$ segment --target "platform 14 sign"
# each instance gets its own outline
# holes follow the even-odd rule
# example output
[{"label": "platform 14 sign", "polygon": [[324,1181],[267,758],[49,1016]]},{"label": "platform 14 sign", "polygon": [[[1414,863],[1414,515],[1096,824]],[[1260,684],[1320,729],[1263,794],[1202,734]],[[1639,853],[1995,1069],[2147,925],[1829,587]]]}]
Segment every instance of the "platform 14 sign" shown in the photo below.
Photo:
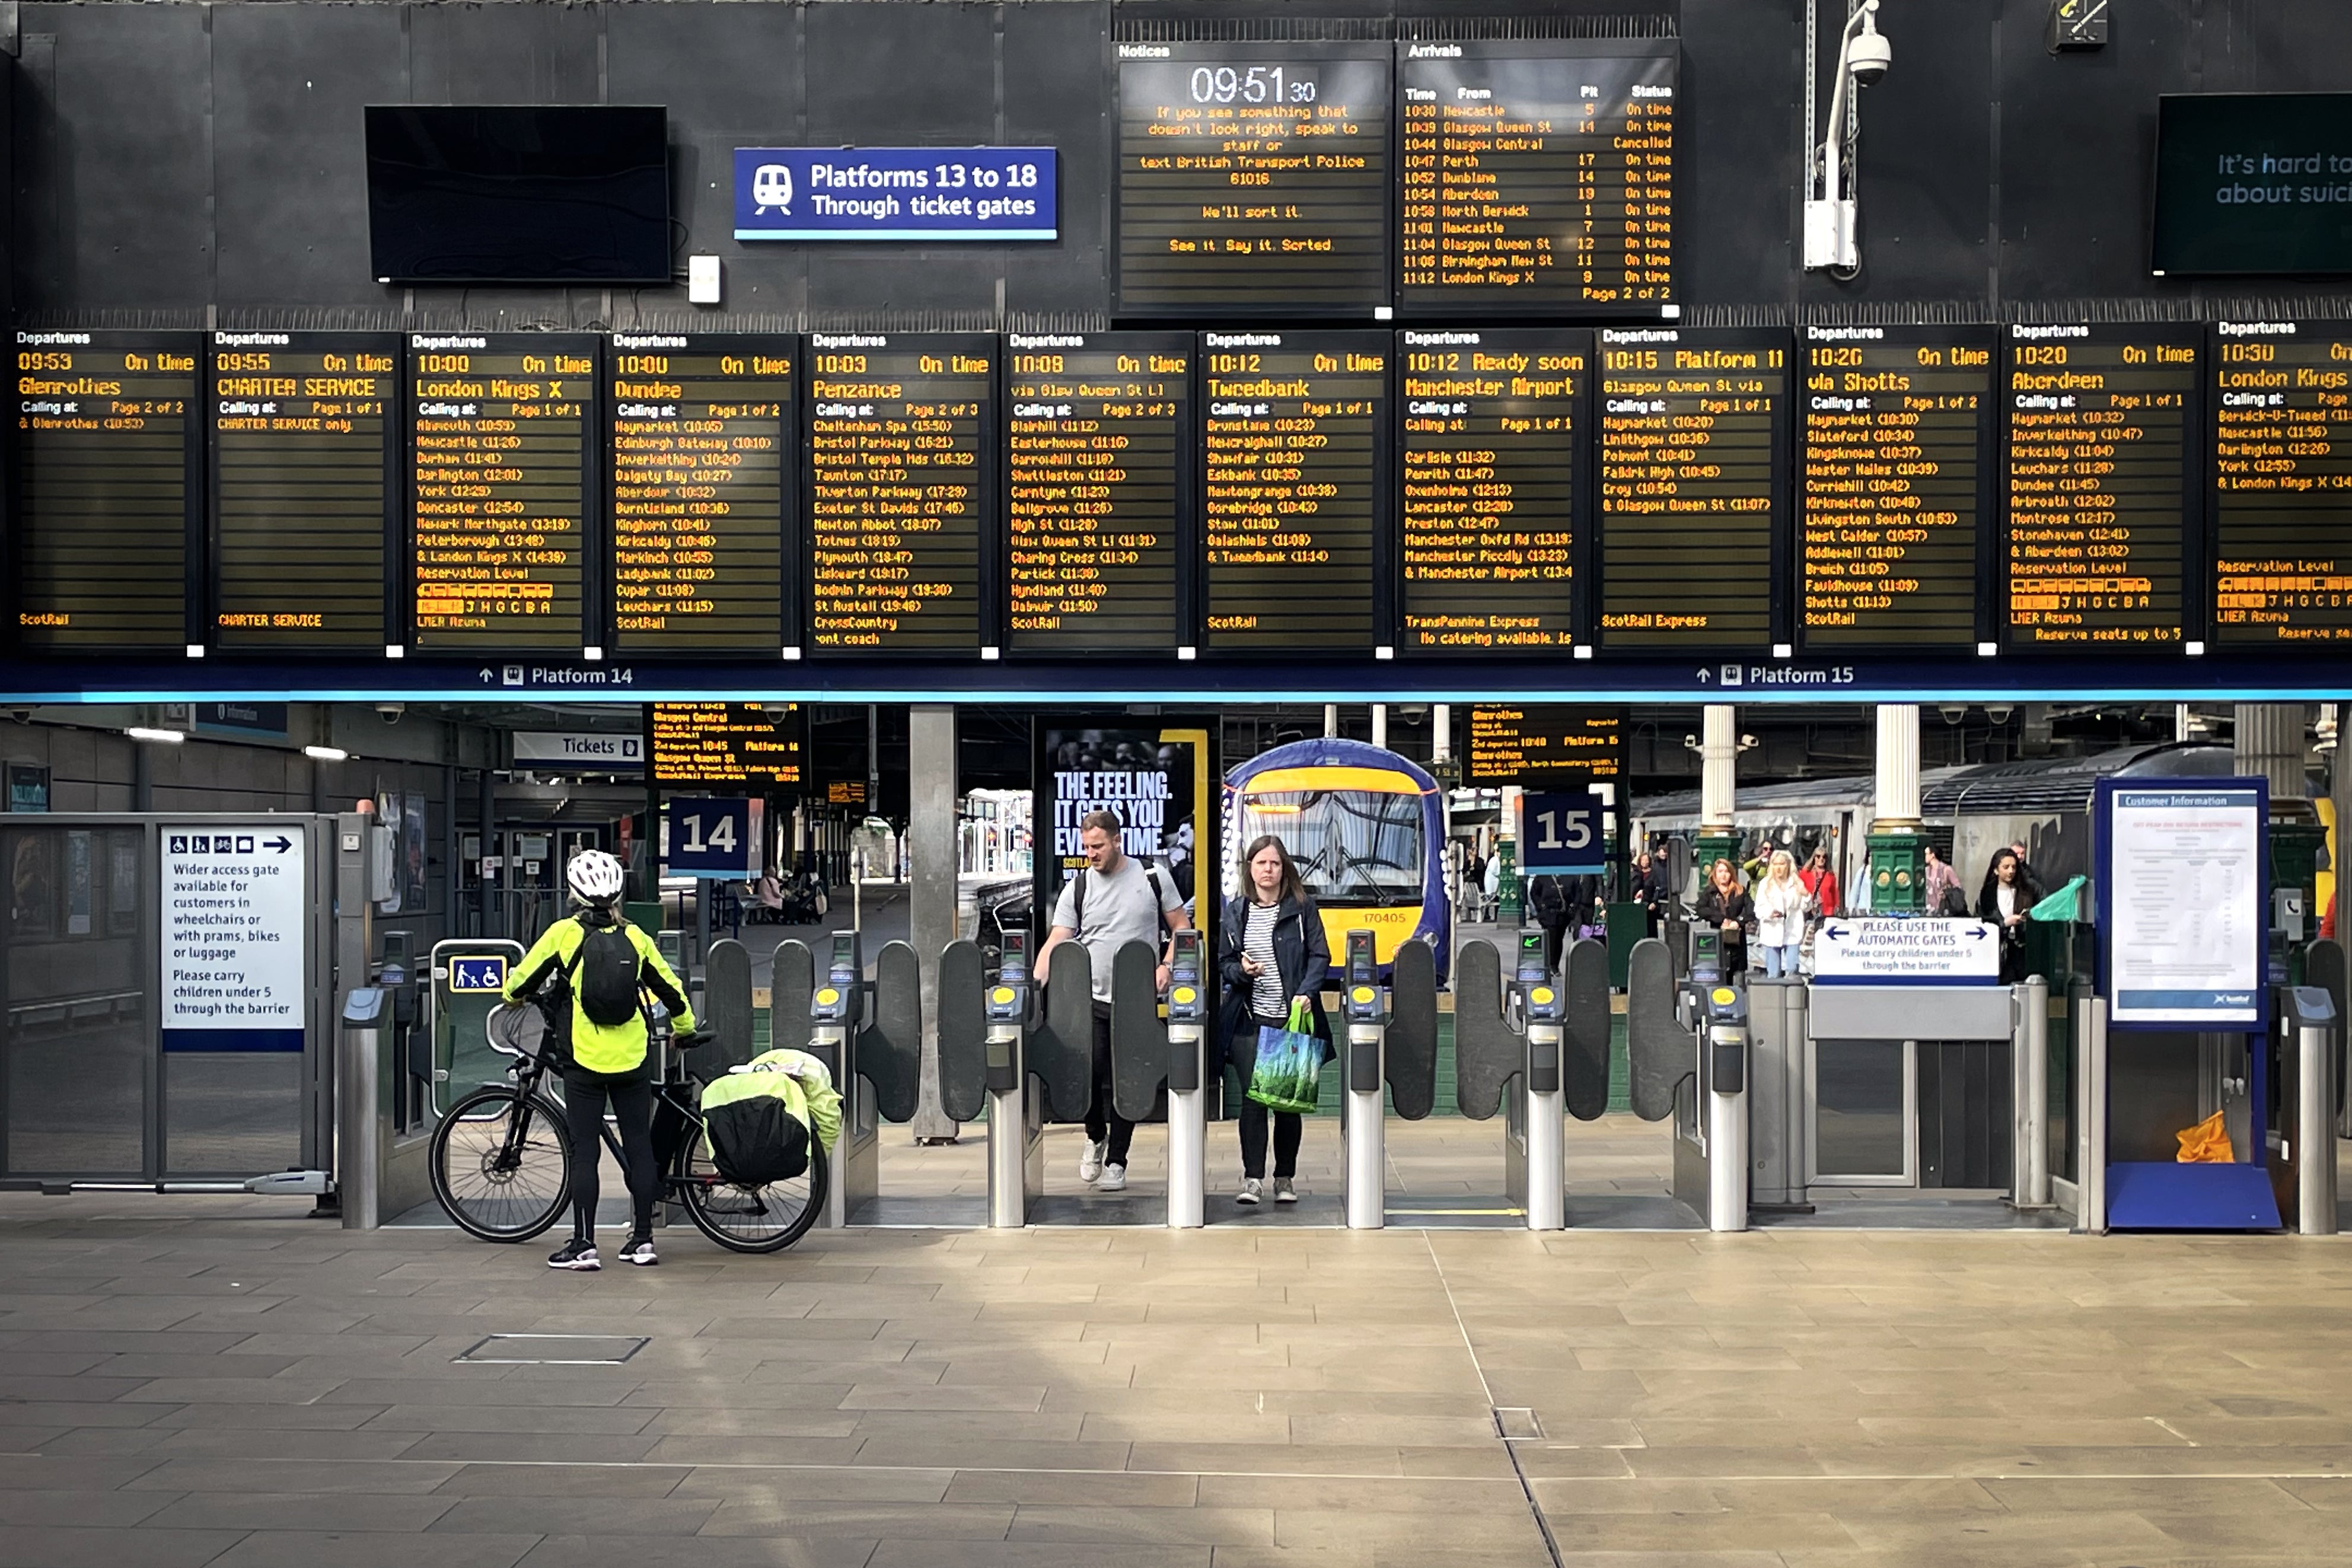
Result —
[{"label": "platform 14 sign", "polygon": [[1597,790],[1521,795],[1517,827],[1519,873],[1526,876],[1597,874],[1606,869],[1607,862],[1603,824],[1604,801]]},{"label": "platform 14 sign", "polygon": [[739,798],[680,798],[667,801],[663,859],[668,871],[677,875],[744,879],[752,872],[754,839],[750,800]]}]

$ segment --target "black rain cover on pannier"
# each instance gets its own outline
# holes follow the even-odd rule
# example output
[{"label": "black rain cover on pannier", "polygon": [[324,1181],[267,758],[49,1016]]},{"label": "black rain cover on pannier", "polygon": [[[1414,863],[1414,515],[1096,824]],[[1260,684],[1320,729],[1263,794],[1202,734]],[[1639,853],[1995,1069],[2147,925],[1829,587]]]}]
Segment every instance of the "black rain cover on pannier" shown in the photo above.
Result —
[{"label": "black rain cover on pannier", "polygon": [[705,1121],[714,1162],[726,1180],[749,1188],[799,1178],[809,1169],[810,1128],[794,1114],[782,1097],[757,1093],[709,1110]]}]

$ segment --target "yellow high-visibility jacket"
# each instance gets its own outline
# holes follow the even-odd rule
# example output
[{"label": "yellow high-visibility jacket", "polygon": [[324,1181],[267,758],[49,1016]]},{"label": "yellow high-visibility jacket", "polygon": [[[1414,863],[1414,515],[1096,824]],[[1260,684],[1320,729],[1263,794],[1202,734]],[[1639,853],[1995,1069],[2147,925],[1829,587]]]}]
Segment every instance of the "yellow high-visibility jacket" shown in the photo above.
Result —
[{"label": "yellow high-visibility jacket", "polygon": [[[572,1003],[570,1048],[572,1058],[583,1069],[604,1074],[628,1073],[644,1063],[647,1053],[647,1027],[641,1013],[618,1026],[605,1026],[590,1020],[581,1007],[575,984]],[[510,973],[502,996],[511,1004],[530,996],[548,977],[567,968],[584,941],[594,915],[585,910],[553,922]],[[612,917],[640,955],[638,984],[652,991],[669,1011],[676,1032],[686,1033],[695,1029],[695,1020],[682,984],[650,938],[626,921]]]}]

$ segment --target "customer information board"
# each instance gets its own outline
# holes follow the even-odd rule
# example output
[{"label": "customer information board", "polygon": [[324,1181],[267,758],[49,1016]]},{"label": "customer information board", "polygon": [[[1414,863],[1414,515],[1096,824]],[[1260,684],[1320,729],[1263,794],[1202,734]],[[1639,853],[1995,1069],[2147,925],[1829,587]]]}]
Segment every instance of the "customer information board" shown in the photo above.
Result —
[{"label": "customer information board", "polygon": [[707,794],[798,790],[805,780],[806,727],[804,713],[798,703],[659,702],[646,704],[648,781],[655,788],[695,789]]},{"label": "customer information board", "polygon": [[386,564],[389,513],[400,489],[400,341],[396,335],[221,331],[213,333],[205,416],[211,436],[213,640],[225,651],[381,649],[391,640]]},{"label": "customer information board", "polygon": [[2006,541],[2002,597],[2007,642],[2021,650],[2181,644],[2187,634],[2184,588],[2199,546],[2203,400],[2203,328],[2191,325],[2117,325],[2013,324],[2006,330],[2003,372],[2007,425]]},{"label": "customer information board", "polygon": [[603,433],[596,374],[604,340],[589,334],[498,334],[412,333],[407,368],[415,645],[421,652],[556,651],[580,648],[591,639],[589,605],[603,603],[590,574],[593,482]]},{"label": "customer information board", "polygon": [[1204,333],[1206,481],[1204,492],[1206,647],[1219,652],[1271,651],[1288,657],[1367,653],[1387,616],[1386,526],[1392,488],[1385,481],[1390,437],[1389,363],[1395,339],[1385,332]]},{"label": "customer information board", "polygon": [[1399,334],[1402,555],[1400,647],[1424,654],[1559,651],[1571,647],[1577,584],[1572,553],[1582,526],[1577,452],[1584,435],[1590,334],[1563,331],[1467,329]]},{"label": "customer information board", "polygon": [[1995,339],[1991,329],[1807,326],[1803,335],[1802,444],[1798,479],[1801,524],[1798,626],[1807,648],[1895,647],[1966,651],[1979,643],[1996,458]]},{"label": "customer information board", "polygon": [[624,654],[772,654],[784,639],[784,541],[787,520],[798,516],[797,339],[786,337],[632,333],[614,336],[608,365],[612,413],[611,520],[615,647]]},{"label": "customer information board", "polygon": [[1657,328],[1601,331],[1598,347],[1600,641],[1606,649],[1765,651],[1773,641],[1785,521],[1790,342],[1780,331]]},{"label": "customer information board", "polygon": [[992,334],[814,334],[810,341],[809,644],[818,652],[974,652],[990,637],[989,589],[996,565],[992,549],[997,441],[993,393],[998,340]]},{"label": "customer information board", "polygon": [[1118,300],[1120,314],[1253,311],[1360,315],[1391,303],[1389,155],[1393,47],[1386,41],[1236,42],[1118,42]]},{"label": "customer information board", "polygon": [[2213,374],[2214,467],[2212,638],[2221,646],[2273,647],[2352,641],[2352,322],[2226,321],[2219,325]]},{"label": "customer information board", "polygon": [[202,558],[201,332],[19,330],[16,337],[14,617],[17,642],[28,650],[182,653],[191,641],[192,565]]},{"label": "customer information board", "polygon": [[1009,646],[1023,653],[1168,652],[1190,641],[1191,531],[1198,437],[1191,393],[1195,339],[1187,333],[1093,333],[1011,336],[1004,381]]},{"label": "customer information board", "polygon": [[1620,783],[1627,776],[1627,715],[1622,709],[1556,704],[1477,706],[1472,709],[1465,783],[1473,785],[1511,785],[1538,790],[1600,783]]},{"label": "customer information board", "polygon": [[2261,1027],[2268,1013],[2268,936],[2266,844],[2267,787],[2259,778],[2097,781],[2093,806],[2100,992],[2109,1000],[2111,1024],[2117,1028],[2249,1029]]}]

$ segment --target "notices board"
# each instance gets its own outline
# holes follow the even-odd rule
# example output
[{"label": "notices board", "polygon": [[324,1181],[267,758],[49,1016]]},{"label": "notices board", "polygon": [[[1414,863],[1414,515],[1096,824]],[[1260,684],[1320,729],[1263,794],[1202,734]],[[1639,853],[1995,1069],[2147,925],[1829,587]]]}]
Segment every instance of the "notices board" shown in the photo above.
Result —
[{"label": "notices board", "polygon": [[299,825],[265,820],[244,824],[165,825],[160,829],[161,1041],[164,1051],[301,1051],[308,1024],[309,935],[312,907],[305,869],[307,838]]},{"label": "notices board", "polygon": [[2262,779],[2174,780],[2158,786],[2111,779],[2099,781],[2094,805],[2100,990],[2109,1000],[2111,1023],[2117,1027],[2258,1029],[2267,1019],[2266,784]]},{"label": "notices board", "polygon": [[658,702],[646,705],[648,730],[646,750],[651,759],[653,786],[736,792],[797,789],[804,779],[805,722],[799,703]]},{"label": "notices board", "polygon": [[14,626],[19,644],[29,650],[184,652],[190,641],[190,565],[200,558],[203,444],[199,431],[201,333],[19,330],[16,339]]},{"label": "notices board", "polygon": [[1571,647],[1577,584],[1573,556],[1581,521],[1577,454],[1583,437],[1590,339],[1582,331],[1478,330],[1402,332],[1401,420],[1402,562],[1401,647],[1422,653],[1531,652]]},{"label": "notices board", "polygon": [[1954,918],[1831,918],[1823,921],[1814,940],[1814,978],[1819,984],[1993,984],[1999,980],[2000,947],[1999,929],[1985,921]]},{"label": "notices board", "polygon": [[1622,781],[1627,773],[1627,717],[1623,710],[1558,705],[1480,705],[1473,707],[1464,783],[1475,785],[1514,785],[1533,789]]},{"label": "notices board", "polygon": [[2352,537],[2344,525],[2352,502],[2352,323],[2226,321],[2219,324],[2214,378],[2215,467],[2213,639],[2223,647],[2272,647],[2352,641]]}]

